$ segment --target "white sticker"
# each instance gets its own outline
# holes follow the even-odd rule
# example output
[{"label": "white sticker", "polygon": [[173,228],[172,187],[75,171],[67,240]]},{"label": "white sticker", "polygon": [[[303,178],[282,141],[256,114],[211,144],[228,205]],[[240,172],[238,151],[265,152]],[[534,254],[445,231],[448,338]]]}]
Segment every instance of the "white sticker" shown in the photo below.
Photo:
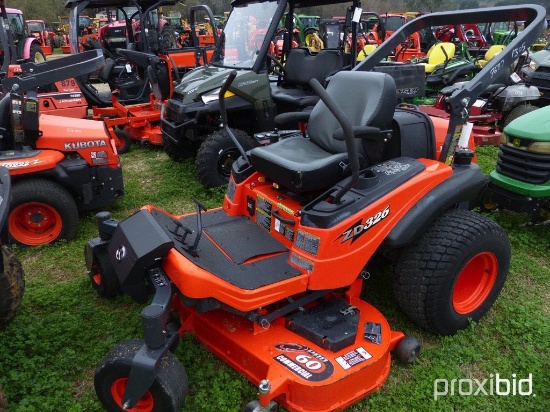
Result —
[{"label": "white sticker", "polygon": [[362,8],[355,8],[353,16],[352,21],[356,23],[359,23],[361,16],[362,12]]}]

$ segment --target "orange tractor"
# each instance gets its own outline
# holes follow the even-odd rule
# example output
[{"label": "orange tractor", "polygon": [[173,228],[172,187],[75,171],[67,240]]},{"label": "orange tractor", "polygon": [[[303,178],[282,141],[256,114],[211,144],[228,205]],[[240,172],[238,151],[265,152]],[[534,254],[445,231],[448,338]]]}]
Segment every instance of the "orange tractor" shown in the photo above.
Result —
[{"label": "orange tractor", "polygon": [[115,145],[106,132],[103,125],[95,121],[40,114],[41,101],[36,90],[41,86],[63,80],[75,75],[83,75],[104,65],[104,57],[96,51],[88,52],[38,64],[26,63],[21,65],[21,76],[8,77],[2,80],[4,96],[0,102],[0,123],[2,134],[0,153],[0,165],[9,169],[13,185],[8,220],[8,233],[11,242],[32,246],[53,242],[62,239],[71,240],[77,235],[79,211],[106,207],[124,194],[122,171]]},{"label": "orange tractor", "polygon": [[531,5],[433,13],[406,24],[353,70],[337,72],[324,90],[316,79],[310,84],[321,99],[310,112],[283,113],[278,121],[283,123],[292,118],[307,122],[307,138],[301,130],[270,145],[244,150],[227,125],[225,94],[237,73],[233,71],[218,93],[222,123],[242,153],[234,163],[223,206],[209,211],[196,199],[196,212],[178,217],[150,205],[119,222],[106,213],[97,214],[99,237],[90,240],[85,247],[86,264],[92,284],[102,296],[116,295],[120,290],[147,306],[142,310],[143,340],[132,340],[119,344],[102,359],[95,370],[94,383],[97,395],[107,411],[180,411],[190,384],[184,367],[173,353],[182,334],[189,333],[257,387],[258,397],[245,407],[246,412],[275,411],[279,404],[291,412],[340,411],[381,388],[390,373],[392,351],[399,360],[413,362],[421,347],[417,340],[392,329],[382,313],[360,298],[364,279],[375,255],[397,256],[393,281],[394,296],[400,308],[417,324],[436,334],[450,335],[478,320],[492,307],[503,286],[509,269],[511,248],[505,231],[493,221],[467,209],[471,199],[477,195],[487,179],[475,163],[471,134],[459,140],[460,132],[477,93],[490,83],[497,61],[490,62],[466,87],[449,97],[453,112],[450,121],[430,118],[416,110],[396,108],[396,84],[391,76],[370,69],[400,44],[411,32],[444,22],[493,21],[497,19],[524,19],[529,23],[498,60],[506,65],[514,61],[519,46],[533,42],[545,25],[546,9]]},{"label": "orange tractor", "polygon": [[27,20],[26,23],[28,32],[37,39],[43,52],[47,56],[53,53],[54,38],[56,35],[55,33],[48,30],[43,20]]}]

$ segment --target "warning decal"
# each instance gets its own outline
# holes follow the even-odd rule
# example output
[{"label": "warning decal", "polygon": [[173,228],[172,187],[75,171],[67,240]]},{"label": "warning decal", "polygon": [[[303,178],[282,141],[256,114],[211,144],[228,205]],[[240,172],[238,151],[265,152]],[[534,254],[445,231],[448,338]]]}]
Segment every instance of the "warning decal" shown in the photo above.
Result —
[{"label": "warning decal", "polygon": [[373,357],[363,348],[358,346],[358,348],[347,353],[342,356],[336,358],[336,360],[344,370],[347,370],[354,366],[363,362]]},{"label": "warning decal", "polygon": [[307,346],[295,343],[279,343],[274,346],[281,353],[273,359],[289,370],[305,380],[312,381],[321,381],[327,379],[333,374],[334,368],[331,362],[326,358]]}]

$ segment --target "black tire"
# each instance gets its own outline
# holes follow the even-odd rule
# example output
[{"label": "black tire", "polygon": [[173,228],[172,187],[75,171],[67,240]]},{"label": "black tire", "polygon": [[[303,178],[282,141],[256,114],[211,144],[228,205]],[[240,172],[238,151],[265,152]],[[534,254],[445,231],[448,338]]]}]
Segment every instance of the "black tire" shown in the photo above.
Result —
[{"label": "black tire", "polygon": [[509,112],[504,121],[502,129],[503,129],[510,123],[514,120],[526,114],[538,109],[539,108],[535,106],[530,104],[523,104],[518,106],[517,106]]},{"label": "black tire", "polygon": [[56,48],[61,48],[62,44],[62,38],[60,36],[57,36],[53,37],[53,47]]},{"label": "black tire", "polygon": [[116,296],[122,292],[120,283],[114,269],[110,263],[105,249],[93,254],[92,270],[88,273],[92,286],[101,297],[111,298]]},{"label": "black tire", "polygon": [[397,359],[401,362],[405,364],[410,364],[414,363],[417,358],[421,348],[421,344],[415,337],[411,336],[405,336],[398,344],[395,350],[395,355]]},{"label": "black tire", "polygon": [[470,318],[476,322],[488,311],[497,298],[505,282],[510,263],[511,249],[507,235],[499,225],[484,216],[467,210],[453,209],[440,216],[419,239],[404,250],[395,268],[393,283],[394,296],[400,308],[418,325],[434,333],[442,335],[451,335],[468,326]]},{"label": "black tire", "polygon": [[71,240],[76,237],[78,229],[78,209],[75,201],[69,192],[58,184],[50,180],[37,178],[20,181],[13,184],[12,197],[8,219],[8,225],[10,242],[31,246],[55,242],[59,240]]},{"label": "black tire", "polygon": [[[231,167],[233,163],[241,154],[233,142],[226,130],[222,129],[205,138],[197,154],[195,163],[199,182],[204,186],[208,188],[221,186],[228,183],[231,172]],[[252,138],[242,130],[232,129],[233,133],[246,152],[255,146]]]},{"label": "black tire", "polygon": [[[109,352],[98,365],[95,372],[94,383],[97,396],[108,412],[122,412],[120,401],[127,382],[124,380],[129,377],[134,356],[143,345],[143,341],[137,339],[124,342],[118,345]],[[153,404],[152,412],[180,412],[188,391],[188,379],[184,368],[172,352],[167,351],[158,362],[156,369],[156,377],[148,392],[132,410],[137,411],[145,410],[145,403]],[[114,398],[120,393],[120,397],[118,401]]]},{"label": "black tire", "polygon": [[129,135],[122,129],[114,127],[114,132],[116,136],[115,143],[115,144],[118,154],[122,154],[126,153],[130,150],[131,144],[131,139]]},{"label": "black tire", "polygon": [[178,48],[176,35],[173,27],[169,25],[165,25],[162,30],[161,32],[163,49],[165,50],[174,49]]},{"label": "black tire", "polygon": [[14,316],[21,304],[25,287],[24,272],[20,261],[15,256],[13,252],[8,246],[2,245],[2,251],[3,267],[0,273],[0,328]]},{"label": "black tire", "polygon": [[30,47],[30,56],[28,61],[36,63],[38,63],[46,61],[46,58],[40,46],[36,43],[32,43]]},{"label": "black tire", "polygon": [[187,159],[195,156],[197,152],[196,146],[190,141],[185,139],[182,143],[177,144],[163,134],[162,139],[163,149],[168,156],[173,160],[177,162],[181,162]]}]

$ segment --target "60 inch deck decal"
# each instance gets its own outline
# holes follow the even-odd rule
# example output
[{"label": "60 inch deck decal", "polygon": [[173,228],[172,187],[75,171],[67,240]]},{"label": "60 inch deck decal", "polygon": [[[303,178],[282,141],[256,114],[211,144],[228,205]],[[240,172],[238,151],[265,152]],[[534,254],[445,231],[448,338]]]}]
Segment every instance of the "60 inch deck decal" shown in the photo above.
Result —
[{"label": "60 inch deck decal", "polygon": [[367,218],[363,224],[361,220],[358,221],[340,235],[339,238],[343,237],[341,244],[351,239],[351,245],[363,234],[368,230],[380,222],[387,217],[390,213],[390,207],[388,204],[383,210],[378,212],[374,215]]},{"label": "60 inch deck decal", "polygon": [[298,376],[309,381],[321,381],[327,379],[333,374],[334,368],[331,362],[325,357],[304,345],[293,343],[279,343],[274,346],[281,353],[273,358],[279,363]]}]

